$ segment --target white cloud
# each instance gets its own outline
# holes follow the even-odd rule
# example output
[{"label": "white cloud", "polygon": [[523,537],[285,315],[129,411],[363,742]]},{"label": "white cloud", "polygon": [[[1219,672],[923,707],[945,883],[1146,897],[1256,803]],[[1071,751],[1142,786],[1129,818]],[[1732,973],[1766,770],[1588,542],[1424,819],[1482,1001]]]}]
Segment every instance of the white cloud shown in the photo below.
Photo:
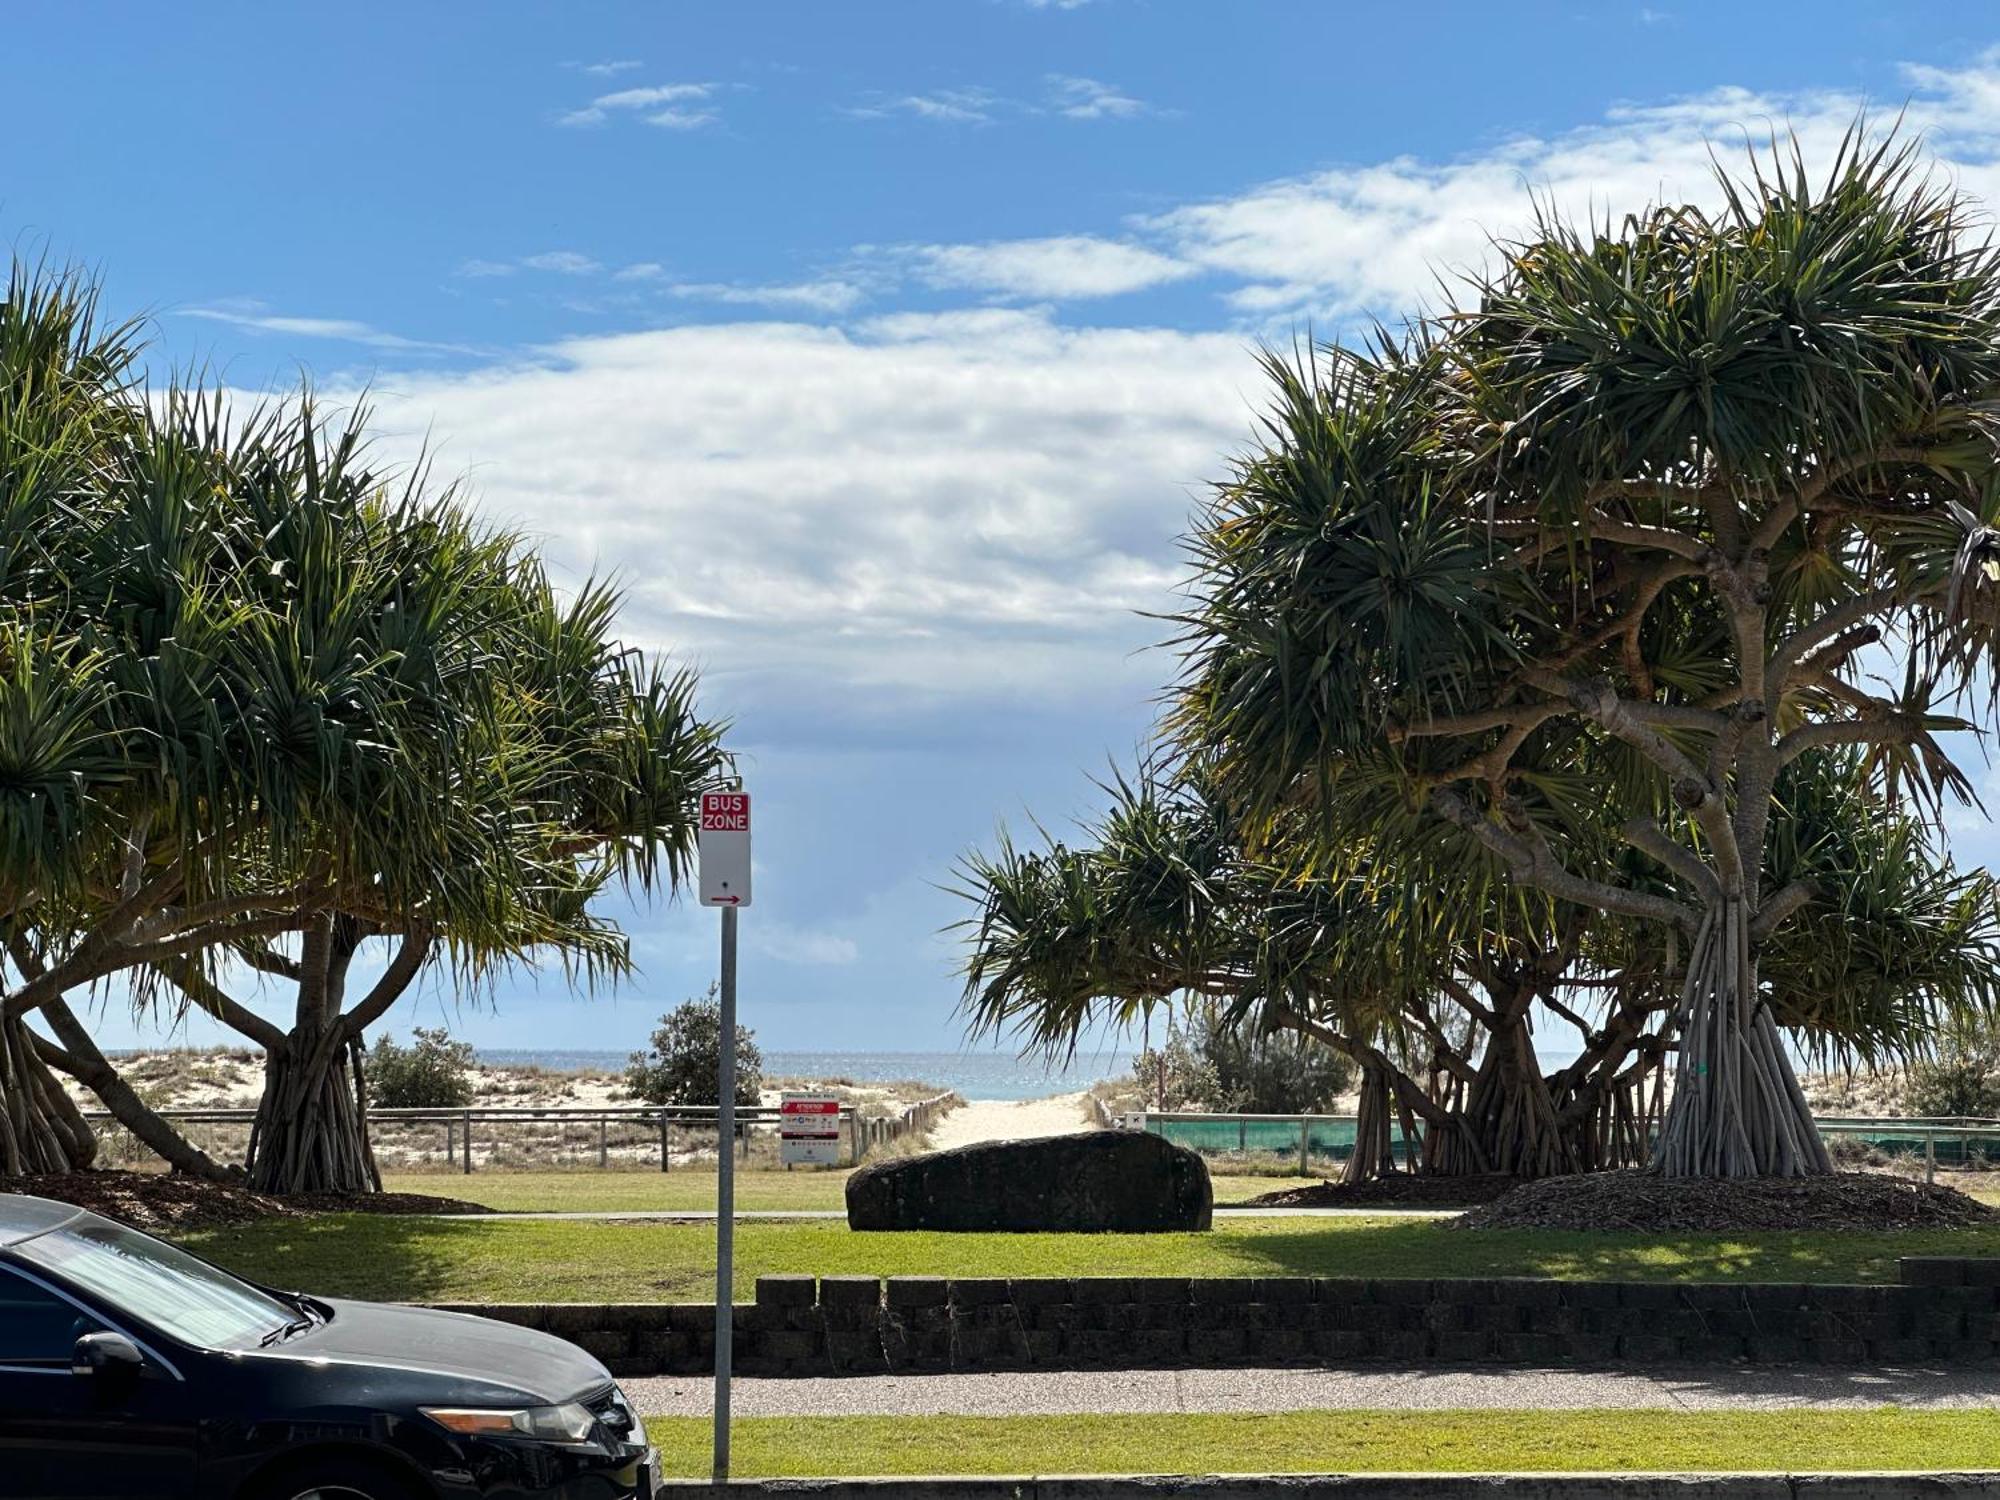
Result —
[{"label": "white cloud", "polygon": [[627,59],[618,59],[593,63],[575,65],[584,73],[595,76],[608,77],[639,68],[642,64],[639,60]]},{"label": "white cloud", "polygon": [[934,286],[983,290],[1024,297],[1061,299],[1112,296],[1136,291],[1195,275],[1199,267],[1140,245],[1079,235],[965,245],[936,245],[912,247],[906,252],[922,276]]},{"label": "white cloud", "polygon": [[719,117],[713,110],[696,110],[666,109],[644,116],[645,123],[658,127],[679,130],[692,130],[701,128],[715,121]]},{"label": "white cloud", "polygon": [[177,308],[178,315],[226,324],[260,334],[278,334],[290,337],[351,343],[378,349],[417,353],[470,352],[466,346],[420,340],[390,333],[358,320],[281,315],[264,311],[259,303],[246,302],[218,305]]},{"label": "white cloud", "polygon": [[[1260,316],[1395,314],[1438,300],[1437,279],[1484,264],[1491,238],[1523,233],[1531,223],[1531,193],[1573,219],[1630,212],[1662,200],[1716,202],[1711,150],[1729,164],[1749,141],[1767,145],[1772,132],[1797,134],[1809,163],[1826,163],[1865,100],[1832,90],[1778,95],[1726,88],[1660,105],[1616,107],[1597,123],[1559,136],[1514,138],[1450,162],[1397,158],[1272,182],[1235,196],[1173,210],[1137,223],[1134,232],[1171,254],[1241,283],[1229,296],[1239,311]],[[2000,58],[1990,54],[1969,70],[1913,69],[1906,125],[1927,131],[1967,187],[1991,190],[2000,153]]]},{"label": "white cloud", "polygon": [[859,947],[852,938],[816,928],[796,926],[767,918],[751,925],[750,945],[761,954],[784,963],[822,967],[851,965],[859,958]]},{"label": "white cloud", "polygon": [[517,268],[513,263],[474,258],[464,261],[455,270],[454,275],[470,278],[492,278],[512,275]]},{"label": "white cloud", "polygon": [[522,258],[520,264],[529,269],[578,276],[595,274],[602,269],[600,263],[588,256],[576,251],[561,250],[542,253]]},{"label": "white cloud", "polygon": [[832,314],[846,312],[858,304],[865,294],[859,286],[846,280],[829,279],[809,282],[785,284],[748,285],[712,283],[680,283],[671,288],[673,296],[729,304],[795,308]]},{"label": "white cloud", "polygon": [[556,124],[572,127],[600,126],[618,114],[637,115],[648,123],[678,129],[693,129],[711,122],[718,117],[712,109],[684,108],[680,106],[711,100],[718,87],[711,82],[671,84],[628,88],[597,96],[588,105],[559,115]]},{"label": "white cloud", "polygon": [[1159,330],[1066,329],[1037,314],[995,310],[879,319],[849,331],[785,323],[704,325],[567,342],[537,360],[448,375],[409,374],[372,392],[386,442],[409,452],[431,435],[443,472],[465,469],[483,511],[538,536],[567,577],[614,569],[629,590],[623,628],[637,641],[699,662],[734,711],[765,726],[777,715],[894,715],[914,703],[1098,700],[1117,683],[1140,699],[1163,668],[1133,649],[1163,632],[1134,612],[1170,608],[1181,567],[1175,544],[1196,487],[1219,476],[1221,454],[1246,438],[1259,382],[1240,337]]},{"label": "white cloud", "polygon": [[1086,77],[1052,74],[1048,78],[1050,108],[1064,117],[1082,120],[1134,117],[1148,112],[1148,107],[1144,102],[1123,93],[1111,85]]},{"label": "white cloud", "polygon": [[992,92],[982,88],[938,89],[928,94],[915,94],[892,97],[877,97],[847,110],[850,115],[861,118],[881,118],[901,114],[948,123],[990,123],[996,108],[1005,102]]},{"label": "white cloud", "polygon": [[614,280],[623,281],[648,281],[661,279],[667,274],[664,266],[657,262],[642,262],[628,265],[618,270],[614,275]]}]

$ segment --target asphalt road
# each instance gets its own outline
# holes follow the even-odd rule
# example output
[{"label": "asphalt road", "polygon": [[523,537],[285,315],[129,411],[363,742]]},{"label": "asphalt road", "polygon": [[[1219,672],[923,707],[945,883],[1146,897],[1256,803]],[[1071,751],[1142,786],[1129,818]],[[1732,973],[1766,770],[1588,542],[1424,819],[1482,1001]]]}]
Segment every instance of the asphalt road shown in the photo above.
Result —
[{"label": "asphalt road", "polygon": [[[736,1380],[732,1410],[743,1416],[848,1415],[1036,1415],[1084,1412],[1148,1413],[1387,1409],[1391,1410],[1608,1408],[1714,1410],[1897,1406],[1927,1408],[2000,1407],[2000,1370],[1836,1369],[1816,1366],[1710,1368],[1638,1372],[1447,1368],[1419,1371],[1284,1369],[958,1374]],[[647,1377],[621,1382],[639,1410],[647,1415],[707,1415],[713,1384],[707,1377]]]}]

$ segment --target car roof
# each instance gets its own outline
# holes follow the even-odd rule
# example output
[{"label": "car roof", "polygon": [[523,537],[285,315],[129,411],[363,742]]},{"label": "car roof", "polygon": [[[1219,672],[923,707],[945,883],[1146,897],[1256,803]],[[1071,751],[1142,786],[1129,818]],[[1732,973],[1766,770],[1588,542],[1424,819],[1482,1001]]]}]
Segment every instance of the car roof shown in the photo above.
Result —
[{"label": "car roof", "polygon": [[23,1194],[0,1194],[0,1248],[5,1248],[65,1224],[74,1219],[92,1217],[87,1211],[66,1203]]}]

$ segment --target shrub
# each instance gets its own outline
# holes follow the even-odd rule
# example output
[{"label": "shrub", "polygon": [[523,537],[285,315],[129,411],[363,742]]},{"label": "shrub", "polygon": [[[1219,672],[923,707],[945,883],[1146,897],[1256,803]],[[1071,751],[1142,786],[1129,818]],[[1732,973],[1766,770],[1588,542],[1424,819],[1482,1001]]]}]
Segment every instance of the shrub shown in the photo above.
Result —
[{"label": "shrub", "polygon": [[1143,1050],[1133,1059],[1134,1076],[1144,1108],[1163,1111],[1208,1110],[1219,1108],[1220,1086],[1213,1066],[1197,1052],[1188,1032],[1170,1023],[1163,1046]]},{"label": "shrub", "polygon": [[[719,1084],[721,1019],[718,987],[712,984],[705,998],[688,1000],[663,1016],[646,1053],[633,1053],[626,1074],[627,1089],[632,1096],[647,1103],[667,1105],[713,1105],[719,1103]],[[761,1101],[762,1059],[749,1028],[736,1026],[736,1104],[755,1105]]]},{"label": "shrub", "polygon": [[1956,1038],[1934,1059],[1910,1065],[1904,1106],[1910,1114],[1923,1117],[2000,1116],[2000,1031]]},{"label": "shrub", "polygon": [[471,1104],[474,1094],[470,1073],[475,1056],[471,1044],[453,1041],[445,1028],[414,1028],[410,1046],[401,1046],[388,1036],[379,1037],[371,1050],[366,1072],[371,1105],[384,1108],[457,1108]]},{"label": "shrub", "polygon": [[1220,1012],[1212,1009],[1196,1021],[1197,1050],[1215,1073],[1219,1109],[1247,1113],[1284,1114],[1324,1113],[1353,1083],[1355,1071],[1349,1060],[1325,1045],[1290,1032],[1256,1033],[1248,1026],[1229,1024]]},{"label": "shrub", "polygon": [[1134,1060],[1134,1078],[1145,1107],[1164,1110],[1208,1110],[1250,1113],[1299,1114],[1323,1112],[1353,1084],[1354,1070],[1348,1059],[1320,1044],[1290,1033],[1257,1034],[1248,1024],[1232,1023],[1220,1007],[1195,1010],[1184,1026],[1171,1024],[1162,1047],[1141,1052]]}]

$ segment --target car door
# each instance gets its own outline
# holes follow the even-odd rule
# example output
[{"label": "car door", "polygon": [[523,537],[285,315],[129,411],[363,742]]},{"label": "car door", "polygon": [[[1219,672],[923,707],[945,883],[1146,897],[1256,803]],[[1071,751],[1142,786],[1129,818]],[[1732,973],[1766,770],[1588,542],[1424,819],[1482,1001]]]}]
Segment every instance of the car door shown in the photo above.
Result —
[{"label": "car door", "polygon": [[112,1326],[55,1284],[0,1262],[0,1494],[27,1500],[191,1500],[195,1493],[195,1418],[182,1373],[151,1354],[145,1377],[125,1382],[71,1373],[71,1358],[77,1338]]}]

